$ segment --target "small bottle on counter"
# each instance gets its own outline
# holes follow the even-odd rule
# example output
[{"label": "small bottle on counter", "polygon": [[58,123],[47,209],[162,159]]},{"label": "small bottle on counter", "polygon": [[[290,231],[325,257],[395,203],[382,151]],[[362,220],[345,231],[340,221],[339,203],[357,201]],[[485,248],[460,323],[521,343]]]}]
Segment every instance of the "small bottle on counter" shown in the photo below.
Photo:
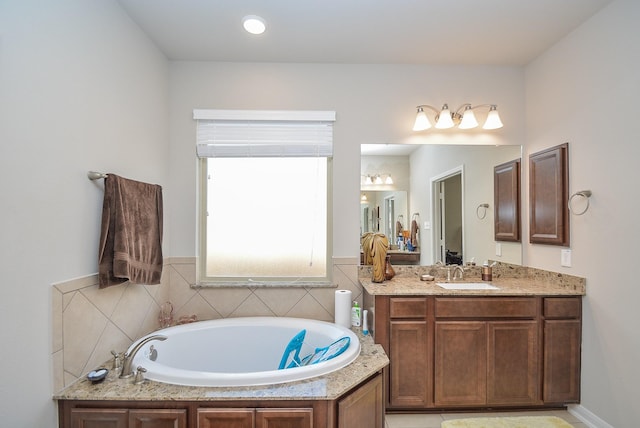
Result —
[{"label": "small bottle on counter", "polygon": [[361,323],[361,310],[356,300],[355,302],[354,300],[353,305],[351,312],[351,325],[354,327],[360,327]]},{"label": "small bottle on counter", "polygon": [[493,267],[489,266],[488,262],[485,262],[482,267],[481,276],[483,281],[492,281],[492,268]]}]

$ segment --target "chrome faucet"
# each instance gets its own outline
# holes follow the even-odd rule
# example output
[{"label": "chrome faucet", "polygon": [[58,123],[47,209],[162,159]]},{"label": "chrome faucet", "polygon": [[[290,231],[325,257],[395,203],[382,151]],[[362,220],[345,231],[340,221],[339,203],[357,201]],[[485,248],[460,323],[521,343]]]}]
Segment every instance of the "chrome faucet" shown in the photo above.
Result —
[{"label": "chrome faucet", "polygon": [[150,341],[155,340],[165,341],[168,337],[161,335],[153,335],[155,336],[150,336],[136,343],[132,344],[128,350],[124,353],[122,364],[122,370],[119,378],[127,378],[132,376],[135,374],[132,368],[133,363],[133,359],[142,346]]},{"label": "chrome faucet", "polygon": [[454,266],[453,267],[453,281],[457,280],[456,279],[456,276],[459,271],[460,275],[459,279],[462,280],[464,279],[464,270],[461,266],[457,265],[456,265]]}]

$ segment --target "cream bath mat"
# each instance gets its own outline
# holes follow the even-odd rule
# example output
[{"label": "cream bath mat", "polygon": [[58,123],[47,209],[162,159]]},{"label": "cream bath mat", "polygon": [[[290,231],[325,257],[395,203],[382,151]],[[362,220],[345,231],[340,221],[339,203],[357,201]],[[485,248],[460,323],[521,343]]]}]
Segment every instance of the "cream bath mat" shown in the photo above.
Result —
[{"label": "cream bath mat", "polygon": [[573,428],[573,426],[562,419],[558,417],[548,416],[523,416],[519,417],[493,417],[471,418],[442,421],[441,428]]}]

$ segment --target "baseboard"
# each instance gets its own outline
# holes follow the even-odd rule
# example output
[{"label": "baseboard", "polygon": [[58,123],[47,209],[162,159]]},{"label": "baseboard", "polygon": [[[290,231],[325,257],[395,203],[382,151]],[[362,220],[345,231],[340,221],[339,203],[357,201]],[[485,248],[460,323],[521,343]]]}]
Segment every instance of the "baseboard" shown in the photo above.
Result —
[{"label": "baseboard", "polygon": [[574,416],[579,419],[586,425],[591,428],[615,428],[587,409],[581,405],[569,405],[567,408],[568,412]]}]

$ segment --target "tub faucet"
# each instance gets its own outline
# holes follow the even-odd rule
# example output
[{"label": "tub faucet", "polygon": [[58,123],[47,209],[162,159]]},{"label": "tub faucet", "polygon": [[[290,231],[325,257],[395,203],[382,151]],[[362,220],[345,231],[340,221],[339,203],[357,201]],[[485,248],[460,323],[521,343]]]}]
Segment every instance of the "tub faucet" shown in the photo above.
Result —
[{"label": "tub faucet", "polygon": [[464,270],[461,266],[457,265],[456,264],[453,268],[453,281],[457,280],[456,279],[456,276],[459,271],[460,274],[460,280],[463,280],[464,276]]},{"label": "tub faucet", "polygon": [[163,341],[167,339],[167,337],[162,335],[153,335],[155,336],[150,336],[136,343],[132,344],[128,350],[124,353],[122,364],[122,370],[119,378],[127,378],[132,376],[135,374],[132,368],[133,359],[137,353],[142,347],[146,343],[153,340],[158,340]]}]

